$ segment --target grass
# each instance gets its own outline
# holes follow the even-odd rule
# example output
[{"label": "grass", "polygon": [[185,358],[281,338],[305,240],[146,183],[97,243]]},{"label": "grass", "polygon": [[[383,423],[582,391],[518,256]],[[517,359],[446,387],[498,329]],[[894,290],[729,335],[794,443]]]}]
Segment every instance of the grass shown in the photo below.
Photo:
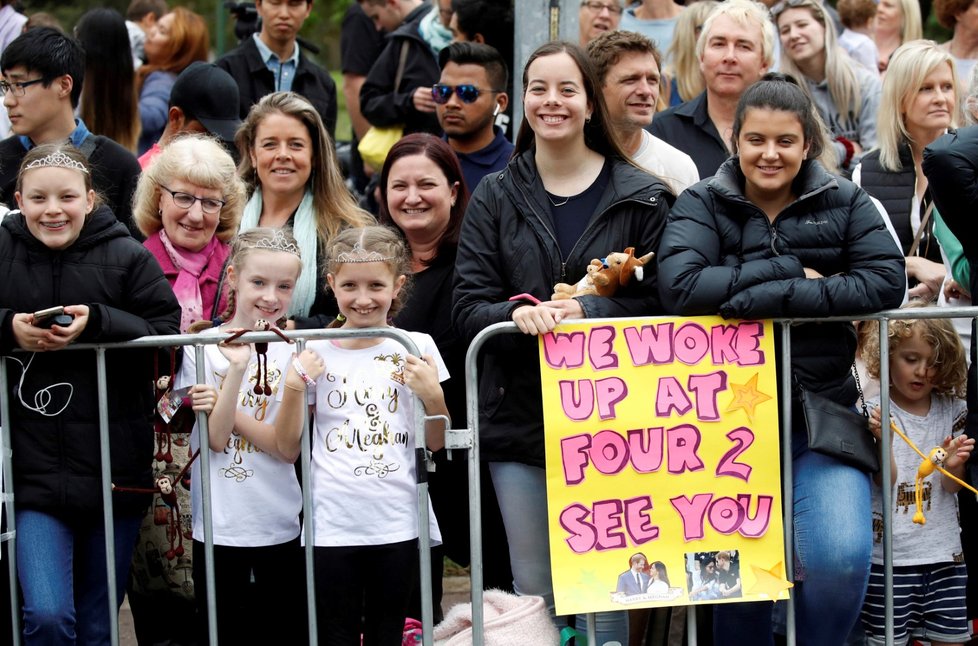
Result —
[{"label": "grass", "polygon": [[343,82],[342,73],[334,71],[330,73],[336,85],[337,91],[337,113],[336,136],[337,141],[349,141],[351,137],[352,127],[347,109],[345,96],[342,90]]}]

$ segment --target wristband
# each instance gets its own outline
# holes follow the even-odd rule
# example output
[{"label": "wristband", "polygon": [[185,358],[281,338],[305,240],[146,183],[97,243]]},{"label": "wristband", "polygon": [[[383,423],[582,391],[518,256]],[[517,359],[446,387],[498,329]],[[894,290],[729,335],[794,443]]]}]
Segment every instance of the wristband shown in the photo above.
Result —
[{"label": "wristband", "polygon": [[306,385],[313,387],[316,385],[316,381],[310,377],[297,357],[293,356],[292,361],[292,365],[298,375]]},{"label": "wristband", "polygon": [[849,165],[854,156],[855,150],[853,143],[843,136],[838,136],[834,139],[843,146],[846,152],[845,158],[840,165],[844,168],[848,168]]}]

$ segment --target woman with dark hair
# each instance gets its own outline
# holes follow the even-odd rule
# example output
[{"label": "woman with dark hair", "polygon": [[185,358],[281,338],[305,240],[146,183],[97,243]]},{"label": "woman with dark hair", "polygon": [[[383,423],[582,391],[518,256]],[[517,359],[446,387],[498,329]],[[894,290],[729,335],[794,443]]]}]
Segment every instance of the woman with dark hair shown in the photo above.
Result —
[{"label": "woman with dark hair", "polygon": [[[536,336],[549,332],[564,319],[661,314],[653,274],[608,298],[589,296],[564,300],[550,300],[555,283],[577,280],[591,259],[632,245],[640,255],[656,249],[672,195],[664,183],[629,163],[611,126],[592,64],[578,45],[552,41],[533,52],[523,72],[523,118],[513,158],[504,171],[486,177],[477,188],[468,207],[459,240],[453,311],[456,328],[469,340],[491,323],[514,321],[525,336],[506,336],[489,341],[483,352],[480,385],[480,423],[482,458],[488,462],[508,538],[517,594],[543,595],[552,614],[554,608],[548,539],[541,390]],[[599,642],[628,640],[625,612],[598,613]]]},{"label": "woman with dark hair", "polygon": [[656,561],[649,564],[649,583],[646,590],[646,594],[664,594],[668,593],[670,584],[667,572],[667,567],[662,561]]},{"label": "woman with dark hair", "polygon": [[[828,317],[865,314],[900,306],[905,290],[904,259],[869,196],[850,181],[830,175],[817,160],[824,142],[823,126],[810,99],[791,77],[770,73],[742,94],[733,123],[734,156],[722,165],[715,176],[686,190],[671,211],[658,253],[660,294],[667,310],[678,315],[720,315],[726,318]],[[868,579],[871,549],[870,479],[866,473],[809,448],[803,420],[792,422],[793,475],[796,633],[800,644],[843,644],[856,622]],[[797,385],[839,403],[854,404],[858,395],[851,371],[857,339],[851,323],[800,324],[793,327],[790,372]],[[772,644],[770,602],[716,606],[714,632],[723,644]],[[801,411],[801,405],[794,401],[792,411]]]},{"label": "woman with dark hair", "polygon": [[978,0],[935,0],[933,10],[938,22],[944,27],[952,30],[952,38],[941,46],[946,51],[953,57],[959,78],[970,78],[971,73],[978,59]]},{"label": "woman with dark hair", "polygon": [[144,45],[144,51],[147,62],[137,70],[137,86],[139,93],[139,110],[143,129],[139,139],[138,154],[142,154],[158,141],[167,123],[170,92],[178,74],[194,61],[207,61],[209,46],[209,35],[207,25],[203,17],[183,7],[176,7],[169,13],[160,18],[147,35]]},{"label": "woman with dark hair", "polygon": [[[381,172],[380,189],[380,222],[400,232],[408,243],[412,264],[414,286],[411,296],[394,318],[394,325],[402,329],[427,333],[433,338],[452,377],[442,384],[451,419],[458,423],[466,416],[464,364],[467,346],[456,334],[451,321],[451,293],[459,233],[468,198],[461,167],[453,151],[444,140],[429,134],[418,133],[405,136],[390,151]],[[434,455],[437,469],[429,475],[429,491],[442,534],[443,545],[433,550],[433,582],[437,619],[441,589],[442,552],[458,564],[469,563],[468,498],[467,464],[464,459],[447,460],[444,451]],[[488,588],[509,587],[511,582],[501,521],[487,472],[483,478],[482,527],[484,536],[486,584]]]},{"label": "woman with dark hair", "polygon": [[85,52],[85,70],[79,106],[79,116],[92,133],[109,137],[131,152],[135,152],[141,126],[134,81],[135,74],[132,66],[127,64],[126,54],[131,52],[129,37],[124,18],[115,9],[97,8],[84,13],[75,28],[75,35]]}]

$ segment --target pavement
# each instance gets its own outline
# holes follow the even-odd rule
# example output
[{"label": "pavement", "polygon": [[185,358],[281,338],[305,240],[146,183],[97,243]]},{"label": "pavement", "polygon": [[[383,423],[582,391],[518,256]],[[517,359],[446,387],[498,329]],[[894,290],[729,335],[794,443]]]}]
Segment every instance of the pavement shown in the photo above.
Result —
[{"label": "pavement", "polygon": [[[470,599],[470,579],[466,576],[446,576],[443,581],[443,590],[442,609],[446,612],[452,607],[460,603],[468,603]],[[128,599],[124,599],[119,616],[119,628],[120,646],[138,646],[134,631],[131,611],[129,606]]]}]

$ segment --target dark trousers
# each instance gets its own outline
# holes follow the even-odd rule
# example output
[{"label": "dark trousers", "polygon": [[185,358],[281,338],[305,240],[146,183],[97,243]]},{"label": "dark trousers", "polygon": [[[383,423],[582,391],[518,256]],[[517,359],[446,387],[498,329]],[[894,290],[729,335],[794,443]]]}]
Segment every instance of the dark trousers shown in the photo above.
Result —
[{"label": "dark trousers", "polygon": [[315,564],[319,642],[320,646],[360,646],[362,633],[362,646],[400,646],[409,598],[417,576],[417,539],[404,542],[373,546],[339,547],[315,547]]},{"label": "dark trousers", "polygon": [[[298,538],[284,544],[258,547],[244,547],[214,546],[214,560],[218,637],[221,644],[308,644],[305,582],[303,554]],[[207,644],[207,591],[206,586],[204,544],[195,540],[193,546],[194,581],[200,629],[200,643]]]}]

